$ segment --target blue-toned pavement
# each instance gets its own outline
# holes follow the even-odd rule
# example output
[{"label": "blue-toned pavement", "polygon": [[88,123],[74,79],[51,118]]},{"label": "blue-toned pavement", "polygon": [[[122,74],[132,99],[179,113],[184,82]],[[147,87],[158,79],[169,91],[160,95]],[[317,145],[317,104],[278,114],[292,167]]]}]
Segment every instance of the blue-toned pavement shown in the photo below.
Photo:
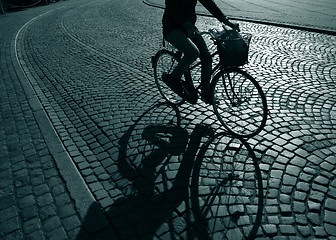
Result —
[{"label": "blue-toned pavement", "polygon": [[[286,26],[291,28],[295,28],[334,34],[336,33],[336,2],[332,0],[321,1],[309,0],[305,1],[295,0],[287,1],[289,0],[280,1],[258,0],[249,1],[243,0],[213,0],[225,14],[230,18],[240,20],[244,20],[252,22],[282,26]],[[144,0],[146,4],[164,9],[164,0]],[[200,4],[198,3],[197,8],[198,13],[204,15],[210,15],[208,11]]]},{"label": "blue-toned pavement", "polygon": [[[0,17],[0,90],[0,177],[0,239],[242,239],[250,232],[256,233],[256,239],[336,239],[336,67],[336,37],[332,34],[321,33],[335,30],[326,24],[321,27],[314,25],[315,32],[296,28],[297,24],[292,28],[239,20],[242,30],[250,32],[253,36],[249,54],[249,63],[243,68],[258,80],[268,98],[269,114],[265,128],[259,135],[247,140],[236,139],[227,135],[209,106],[202,103],[196,105],[184,104],[177,108],[166,104],[156,88],[150,59],[161,46],[161,23],[162,9],[150,7],[141,1],[71,0],[14,12],[7,12]],[[235,188],[222,188],[228,180],[221,179],[219,188],[214,187],[220,178],[217,171],[218,159],[233,159],[243,178]],[[202,30],[220,25],[213,18],[199,16],[198,27]],[[221,1],[237,11],[246,12],[242,7],[233,8],[234,3]],[[262,198],[255,192],[262,182]],[[250,158],[255,155],[258,161],[257,167]],[[326,10],[322,2],[319,9]],[[239,161],[246,158],[243,166]],[[261,5],[260,0],[253,5]],[[296,20],[289,17],[288,22]]]}]

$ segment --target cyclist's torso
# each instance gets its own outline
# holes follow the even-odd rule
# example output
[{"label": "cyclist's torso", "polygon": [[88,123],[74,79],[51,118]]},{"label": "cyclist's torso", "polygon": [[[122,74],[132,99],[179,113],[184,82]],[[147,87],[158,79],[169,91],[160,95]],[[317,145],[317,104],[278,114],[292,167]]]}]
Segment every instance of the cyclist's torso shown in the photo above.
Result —
[{"label": "cyclist's torso", "polygon": [[[196,21],[196,13],[195,9],[198,1],[196,0],[165,0],[165,6],[166,6],[162,21],[163,25],[163,33],[166,37],[168,33],[175,28],[179,28],[186,31],[183,25],[188,21],[194,25]],[[213,0],[199,0],[200,3],[214,16],[218,19],[225,17],[221,11],[218,7]]]},{"label": "cyclist's torso", "polygon": [[165,0],[165,4],[166,6],[162,21],[163,25],[163,30],[165,37],[172,29],[177,28],[184,30],[183,24],[188,20],[189,21],[193,24],[195,24],[196,20],[196,16],[195,9],[197,2],[197,0]]}]

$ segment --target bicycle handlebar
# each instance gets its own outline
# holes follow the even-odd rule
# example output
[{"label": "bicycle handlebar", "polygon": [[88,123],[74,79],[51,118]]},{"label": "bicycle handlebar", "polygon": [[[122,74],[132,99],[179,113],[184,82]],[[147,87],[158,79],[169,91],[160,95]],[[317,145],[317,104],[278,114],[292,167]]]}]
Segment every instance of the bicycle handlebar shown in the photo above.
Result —
[{"label": "bicycle handlebar", "polygon": [[[235,39],[233,35],[237,34],[239,32],[229,27],[229,28],[225,25],[223,23],[223,29],[222,31],[218,31],[218,30],[214,28],[210,29],[207,31],[199,32],[200,35],[210,35],[211,39],[213,40],[217,40],[222,41],[220,40],[225,40],[224,36],[229,37],[231,37],[228,39]],[[241,33],[250,35],[251,34],[247,33],[241,32]],[[237,35],[237,39],[239,38]],[[231,36],[228,35],[230,34]]]}]

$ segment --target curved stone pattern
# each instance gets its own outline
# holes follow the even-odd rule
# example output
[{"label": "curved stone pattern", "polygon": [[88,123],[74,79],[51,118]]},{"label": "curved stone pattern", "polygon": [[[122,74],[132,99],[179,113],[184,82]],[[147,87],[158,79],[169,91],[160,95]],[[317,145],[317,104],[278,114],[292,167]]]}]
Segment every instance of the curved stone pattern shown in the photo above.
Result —
[{"label": "curved stone pattern", "polygon": [[[65,147],[100,206],[104,208],[114,229],[121,239],[140,238],[149,234],[161,238],[172,236],[185,237],[197,228],[190,222],[192,218],[188,199],[175,188],[174,181],[184,160],[197,156],[197,149],[208,141],[207,133],[224,131],[210,108],[203,104],[195,105],[183,104],[178,110],[169,106],[157,104],[163,102],[155,86],[150,59],[161,46],[161,10],[150,8],[136,1],[109,1],[101,0],[67,9],[60,9],[49,13],[27,25],[19,35],[17,49],[20,62]],[[244,68],[258,80],[268,98],[269,116],[265,129],[257,136],[248,140],[260,162],[265,194],[264,215],[257,236],[274,238],[278,236],[318,239],[336,238],[336,227],[335,210],[336,194],[335,169],[336,157],[336,37],[291,29],[241,22],[241,29],[253,34],[248,65]],[[218,27],[218,23],[213,19],[199,17],[199,29],[204,30],[211,26]],[[141,162],[150,159],[168,159],[170,164],[158,163],[143,166]],[[198,127],[205,125],[210,132],[197,134]],[[220,231],[213,230],[211,237],[219,237]],[[161,216],[153,214],[159,207]],[[151,220],[143,221],[146,213]],[[155,227],[151,226],[151,222],[156,222]]]}]

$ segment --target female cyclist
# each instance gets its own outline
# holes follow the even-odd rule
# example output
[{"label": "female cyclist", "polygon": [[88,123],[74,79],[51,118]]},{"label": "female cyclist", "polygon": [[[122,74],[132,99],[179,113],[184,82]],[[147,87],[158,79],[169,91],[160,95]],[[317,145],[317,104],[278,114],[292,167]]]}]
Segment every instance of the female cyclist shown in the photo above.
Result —
[{"label": "female cyclist", "polygon": [[[207,103],[211,103],[209,91],[212,63],[212,59],[207,46],[202,36],[198,33],[198,29],[195,25],[196,21],[196,9],[197,0],[165,0],[165,11],[162,19],[163,27],[163,33],[164,39],[170,43],[180,51],[184,55],[173,70],[171,74],[166,74],[163,76],[163,80],[171,89],[191,103],[197,103],[197,93],[194,87],[186,82],[182,82],[181,79],[183,75],[191,64],[199,57],[200,57],[202,63],[201,80],[201,98]],[[200,3],[215,17],[221,22],[233,28],[238,30],[238,24],[231,23],[212,0],[199,0]]]}]

